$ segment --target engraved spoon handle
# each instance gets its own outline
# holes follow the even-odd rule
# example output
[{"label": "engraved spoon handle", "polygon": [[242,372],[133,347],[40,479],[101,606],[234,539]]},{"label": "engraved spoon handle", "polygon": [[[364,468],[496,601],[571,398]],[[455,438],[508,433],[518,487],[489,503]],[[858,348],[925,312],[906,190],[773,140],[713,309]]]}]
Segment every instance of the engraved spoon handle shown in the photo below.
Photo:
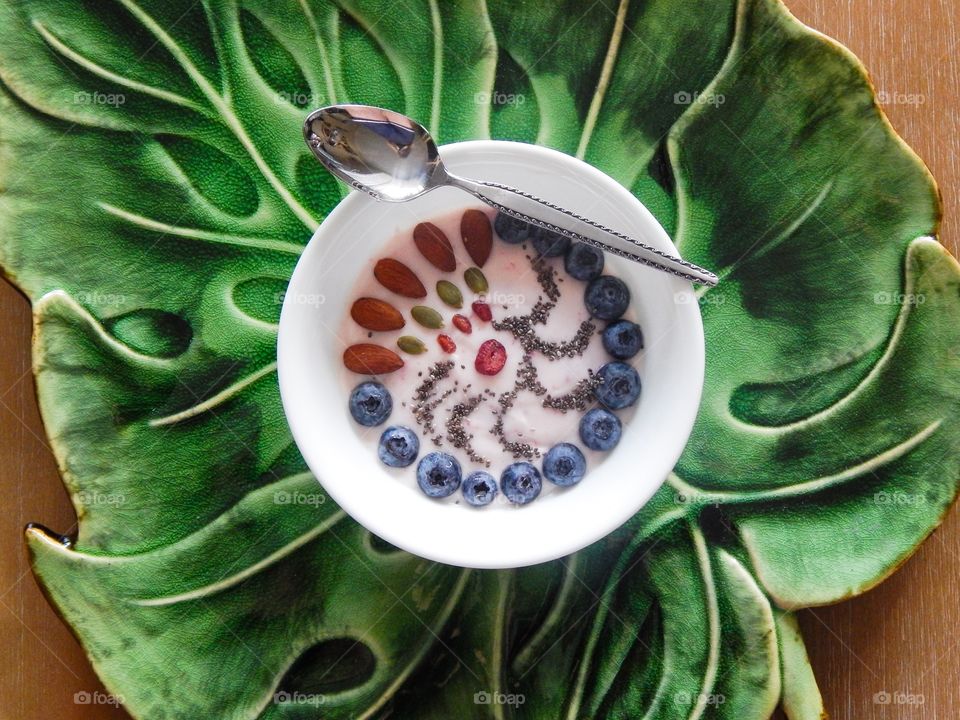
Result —
[{"label": "engraved spoon handle", "polygon": [[677,276],[693,282],[712,287],[718,283],[718,277],[710,271],[657,249],[647,244],[518,189],[498,183],[470,180],[447,173],[447,183],[465,190],[486,204],[508,215],[603,250]]}]

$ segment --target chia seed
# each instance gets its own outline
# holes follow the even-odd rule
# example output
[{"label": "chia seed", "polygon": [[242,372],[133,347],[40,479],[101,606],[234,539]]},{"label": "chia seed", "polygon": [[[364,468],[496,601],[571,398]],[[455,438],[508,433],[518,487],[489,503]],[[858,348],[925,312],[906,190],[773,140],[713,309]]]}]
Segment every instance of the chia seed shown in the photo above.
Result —
[{"label": "chia seed", "polygon": [[562,358],[572,358],[582,356],[596,330],[596,325],[590,320],[583,321],[572,339],[563,341],[549,341],[538,336],[533,326],[537,324],[545,324],[555,304],[538,301],[527,315],[508,317],[501,321],[494,321],[493,326],[496,330],[510,332],[519,342],[525,353],[539,352],[552,361]]},{"label": "chia seed", "polygon": [[450,411],[450,417],[446,424],[447,438],[455,448],[464,450],[472,462],[482,464],[487,468],[491,467],[491,462],[478,453],[473,447],[471,442],[473,435],[466,432],[463,427],[464,420],[487,398],[482,394],[478,394],[454,406]]},{"label": "chia seed", "polygon": [[525,353],[539,352],[552,361],[562,358],[572,358],[582,356],[596,330],[596,325],[590,320],[583,321],[572,339],[564,341],[548,341],[538,336],[534,328],[537,325],[546,325],[560,295],[556,269],[542,258],[532,259],[527,256],[531,264],[531,268],[537,272],[537,279],[547,300],[540,296],[527,315],[511,316],[492,323],[494,329],[511,333],[519,342]]},{"label": "chia seed", "polygon": [[530,355],[526,353],[519,364],[513,389],[502,393],[498,398],[499,410],[494,411],[496,422],[490,431],[497,439],[501,447],[515,459],[530,459],[539,458],[541,454],[538,448],[529,443],[511,440],[506,437],[504,430],[504,418],[506,414],[514,405],[518,396],[521,391],[529,391],[539,396],[547,393],[546,389],[539,381],[536,367],[534,366]]},{"label": "chia seed", "polygon": [[603,380],[590,369],[586,378],[580,380],[570,392],[557,396],[548,395],[542,402],[543,408],[554,409],[564,413],[574,409],[582,412],[595,401],[594,392]]},{"label": "chia seed", "polygon": [[531,260],[531,266],[537,273],[537,279],[543,292],[551,301],[556,302],[560,296],[560,291],[557,282],[557,273],[556,269],[542,258]]},{"label": "chia seed", "polygon": [[[436,362],[429,370],[427,378],[416,388],[412,401],[412,411],[417,424],[422,426],[427,434],[433,434],[435,430],[433,422],[435,409],[455,391],[452,387],[437,396],[437,386],[447,379],[454,366],[452,361]],[[442,446],[442,435],[436,435],[433,439],[438,446]]]},{"label": "chia seed", "polygon": [[527,390],[538,396],[544,395],[548,390],[540,382],[537,369],[533,364],[531,356],[528,354],[523,356],[518,368],[514,390],[515,393],[523,390]]}]

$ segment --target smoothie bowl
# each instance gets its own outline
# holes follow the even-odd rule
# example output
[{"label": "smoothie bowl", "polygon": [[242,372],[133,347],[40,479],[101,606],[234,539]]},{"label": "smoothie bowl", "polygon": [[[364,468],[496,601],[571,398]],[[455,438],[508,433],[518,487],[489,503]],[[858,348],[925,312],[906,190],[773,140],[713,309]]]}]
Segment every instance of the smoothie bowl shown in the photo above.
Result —
[{"label": "smoothie bowl", "polygon": [[[328,217],[304,251],[285,296],[278,345],[280,389],[287,418],[303,457],[333,500],[369,530],[394,545],[430,559],[469,567],[504,568],[543,562],[574,552],[619,527],[653,495],[677,460],[693,426],[703,381],[704,347],[699,313],[691,283],[570,242],[498,214],[456,189],[442,188],[405,203],[379,203],[358,192],[348,197]],[[523,144],[483,141],[446,146],[442,152],[451,169],[482,179],[512,184],[672,253],[669,237],[645,208],[616,182],[584,163],[557,152]]]}]

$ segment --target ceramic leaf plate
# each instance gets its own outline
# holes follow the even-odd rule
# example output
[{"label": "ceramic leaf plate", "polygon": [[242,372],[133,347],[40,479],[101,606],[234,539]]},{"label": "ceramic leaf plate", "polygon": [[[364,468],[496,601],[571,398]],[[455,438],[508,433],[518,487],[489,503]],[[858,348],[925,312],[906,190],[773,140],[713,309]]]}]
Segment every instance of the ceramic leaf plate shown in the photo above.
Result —
[{"label": "ceramic leaf plate", "polygon": [[[781,702],[791,720],[820,718],[821,702],[791,610],[841,600],[876,585],[903,562],[940,521],[957,492],[960,272],[936,239],[940,207],[933,179],[882,117],[861,65],[846,50],[801,25],[775,0],[566,2],[375,0],[0,0],[0,262],[34,304],[36,384],[46,428],[80,518],[75,539],[33,527],[26,534],[37,579],[82,643],[101,678],[136,718],[657,718],[763,720]],[[441,142],[492,136],[540,143],[580,156],[625,184],[657,214],[688,260],[719,270],[723,284],[700,296],[709,354],[703,407],[688,448],[660,493],[632,522],[608,539],[562,561],[513,572],[473,572],[432,564],[384,545],[327,502],[292,445],[280,408],[274,362],[279,301],[302,246],[343,193],[308,154],[299,130],[307,108],[344,100],[393,107],[425,121]]]}]

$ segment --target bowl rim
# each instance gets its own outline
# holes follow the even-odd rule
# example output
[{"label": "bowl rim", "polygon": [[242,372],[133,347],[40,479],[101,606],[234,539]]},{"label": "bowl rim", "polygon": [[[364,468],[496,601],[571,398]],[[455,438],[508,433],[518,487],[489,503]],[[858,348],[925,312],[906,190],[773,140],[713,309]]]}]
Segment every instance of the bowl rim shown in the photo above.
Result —
[{"label": "bowl rim", "polygon": [[[661,453],[655,466],[663,470],[656,482],[650,482],[619,505],[611,505],[605,517],[586,524],[552,523],[554,529],[562,527],[565,532],[555,532],[551,544],[529,542],[519,549],[513,544],[509,558],[500,553],[490,557],[461,552],[466,543],[445,544],[411,520],[406,523],[410,531],[404,532],[401,522],[391,521],[383,506],[400,498],[385,486],[392,499],[380,502],[364,499],[331,476],[333,461],[322,456],[299,378],[303,349],[298,347],[293,328],[301,309],[291,300],[311,288],[308,274],[315,266],[325,237],[366,208],[398,206],[402,203],[378,203],[361,191],[348,194],[324,220],[305,247],[290,280],[281,311],[277,342],[277,371],[283,408],[292,436],[312,473],[331,498],[352,518],[373,533],[397,547],[430,560],[462,567],[500,569],[528,566],[569,555],[609,535],[639,511],[659,489],[678,460],[691,434],[702,396],[705,362],[703,326],[698,304],[690,300],[675,302],[677,314],[684,319],[686,371],[684,386],[678,389],[678,403],[671,410],[676,425],[684,430],[671,435],[669,447],[657,446]],[[609,176],[579,159],[545,147],[512,141],[470,140],[441,146],[444,159],[455,173],[457,165],[500,154],[525,155],[524,162],[556,166],[598,186],[609,203],[644,227],[644,240],[678,257],[678,252],[666,232],[642,202]],[[428,508],[459,508],[437,502],[421,495],[418,499],[438,533],[458,527]],[[507,524],[514,536],[530,539],[536,535],[535,527],[527,531],[514,527],[518,522],[501,513],[502,522],[496,523],[497,548],[505,548],[499,537]],[[693,296],[690,282],[660,273],[675,291]],[[537,507],[537,502],[521,508],[504,508],[504,512],[521,516]],[[630,272],[657,272],[628,263],[617,267],[634,268]],[[478,517],[492,508],[470,509],[466,512]],[[601,473],[617,450],[594,472]],[[537,193],[550,200],[550,191]],[[469,518],[454,510],[449,515]],[[349,414],[344,410],[343,418],[350,423]],[[376,452],[367,453],[376,463]],[[536,527],[552,526],[539,521]],[[472,198],[464,193],[465,205]],[[347,400],[340,387],[341,400]],[[571,489],[585,492],[581,486]]]}]

